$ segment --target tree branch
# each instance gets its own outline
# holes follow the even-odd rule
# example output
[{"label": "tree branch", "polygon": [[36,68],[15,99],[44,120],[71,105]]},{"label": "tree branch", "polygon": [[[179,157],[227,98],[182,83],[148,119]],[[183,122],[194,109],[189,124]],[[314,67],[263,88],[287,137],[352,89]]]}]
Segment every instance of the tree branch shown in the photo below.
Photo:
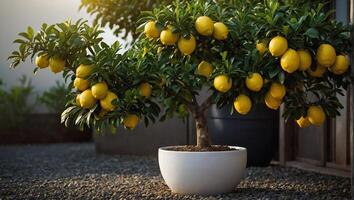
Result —
[{"label": "tree branch", "polygon": [[200,106],[200,108],[199,108],[201,112],[203,112],[207,110],[212,104],[212,96],[209,96]]}]

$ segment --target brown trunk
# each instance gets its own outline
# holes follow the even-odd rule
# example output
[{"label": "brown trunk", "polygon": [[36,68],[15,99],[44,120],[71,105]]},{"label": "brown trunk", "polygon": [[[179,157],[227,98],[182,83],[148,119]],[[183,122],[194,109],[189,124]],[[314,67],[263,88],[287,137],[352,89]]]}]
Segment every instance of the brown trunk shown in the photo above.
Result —
[{"label": "brown trunk", "polygon": [[200,147],[209,147],[211,146],[209,136],[207,124],[207,120],[206,113],[204,112],[202,112],[195,115],[196,128],[197,146]]}]

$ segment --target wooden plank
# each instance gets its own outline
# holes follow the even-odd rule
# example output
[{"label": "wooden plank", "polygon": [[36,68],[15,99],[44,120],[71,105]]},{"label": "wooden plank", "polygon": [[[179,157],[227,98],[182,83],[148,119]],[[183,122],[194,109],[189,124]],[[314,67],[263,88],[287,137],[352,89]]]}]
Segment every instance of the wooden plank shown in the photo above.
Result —
[{"label": "wooden plank", "polygon": [[[353,162],[354,161],[354,157],[353,133],[353,127],[354,121],[353,123],[354,117],[353,106],[354,100],[353,102],[354,87],[351,87],[351,100],[350,104],[351,110],[350,126],[351,142],[351,153],[352,157],[351,158]],[[352,197],[354,197],[354,165],[352,161],[351,163],[351,178],[352,182],[351,183],[352,187],[351,191],[352,193]],[[354,21],[354,0],[350,0],[350,22],[353,23]],[[354,44],[354,32],[352,29],[352,44]],[[352,52],[350,57],[352,62],[354,61],[353,52]],[[352,74],[354,77],[354,71],[352,68]]]},{"label": "wooden plank", "polygon": [[281,105],[279,113],[279,161],[280,165],[285,166],[286,162],[286,145],[285,138],[286,140],[285,129],[285,122],[283,118],[282,119],[282,115],[284,111],[284,105]]}]

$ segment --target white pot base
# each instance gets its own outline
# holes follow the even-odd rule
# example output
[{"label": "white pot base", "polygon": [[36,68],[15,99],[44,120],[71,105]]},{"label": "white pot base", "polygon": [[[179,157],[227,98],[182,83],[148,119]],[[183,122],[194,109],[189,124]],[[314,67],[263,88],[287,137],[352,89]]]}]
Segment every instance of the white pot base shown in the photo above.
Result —
[{"label": "white pot base", "polygon": [[192,152],[174,151],[168,150],[172,147],[163,147],[159,149],[158,155],[160,170],[165,182],[174,193],[183,194],[212,195],[226,193],[233,191],[240,182],[244,174],[247,161],[247,150],[242,147],[229,146],[236,150],[228,151],[200,152]]}]

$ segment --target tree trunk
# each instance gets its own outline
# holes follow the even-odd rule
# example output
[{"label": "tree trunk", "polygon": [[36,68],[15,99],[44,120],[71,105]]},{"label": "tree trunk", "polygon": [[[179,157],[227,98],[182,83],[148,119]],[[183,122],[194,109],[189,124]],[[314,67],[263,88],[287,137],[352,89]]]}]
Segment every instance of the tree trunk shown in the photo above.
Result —
[{"label": "tree trunk", "polygon": [[196,125],[196,132],[197,146],[202,148],[211,146],[209,136],[207,124],[207,121],[206,112],[204,111],[196,114],[194,117]]}]

